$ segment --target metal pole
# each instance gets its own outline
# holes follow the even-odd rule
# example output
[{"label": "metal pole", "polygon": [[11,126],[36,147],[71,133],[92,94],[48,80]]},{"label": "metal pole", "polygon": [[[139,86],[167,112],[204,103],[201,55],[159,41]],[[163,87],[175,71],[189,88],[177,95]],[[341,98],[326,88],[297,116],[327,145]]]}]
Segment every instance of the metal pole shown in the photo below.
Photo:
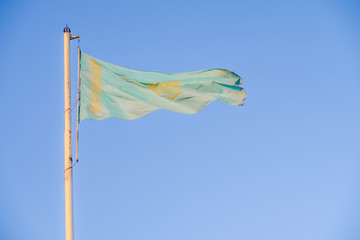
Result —
[{"label": "metal pole", "polygon": [[72,165],[71,142],[71,108],[70,75],[70,51],[69,47],[70,43],[70,29],[67,25],[64,29],[64,89],[65,109],[64,113],[65,117],[64,147],[65,157],[65,172],[64,170],[65,177],[65,220],[66,236],[66,240],[73,240],[73,213],[72,182]]}]

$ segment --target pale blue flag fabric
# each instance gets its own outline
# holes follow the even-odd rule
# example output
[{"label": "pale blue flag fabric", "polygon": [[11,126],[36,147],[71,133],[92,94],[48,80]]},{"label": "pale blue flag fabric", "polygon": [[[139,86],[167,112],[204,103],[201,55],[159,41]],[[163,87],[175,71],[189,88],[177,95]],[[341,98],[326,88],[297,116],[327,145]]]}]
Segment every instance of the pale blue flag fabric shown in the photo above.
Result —
[{"label": "pale blue flag fabric", "polygon": [[214,69],[192,72],[171,74],[156,72],[148,72],[129,69],[113,65],[97,59],[81,52],[80,61],[81,66],[80,75],[80,112],[79,121],[86,119],[91,119],[100,120],[105,118],[112,117],[129,120],[136,119],[158,109],[165,109],[181,113],[190,114],[196,113],[201,109],[216,99],[227,104],[236,106],[242,105],[246,95],[244,89],[238,86],[242,83],[242,79],[234,73],[225,69]]}]

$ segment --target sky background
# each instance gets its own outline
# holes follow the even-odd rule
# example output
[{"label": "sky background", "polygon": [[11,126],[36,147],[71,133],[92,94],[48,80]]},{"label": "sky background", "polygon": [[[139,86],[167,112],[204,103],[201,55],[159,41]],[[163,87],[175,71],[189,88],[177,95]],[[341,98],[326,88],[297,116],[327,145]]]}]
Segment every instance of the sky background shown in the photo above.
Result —
[{"label": "sky background", "polygon": [[[244,107],[234,107],[215,101],[197,114],[189,115],[160,110],[133,121],[106,119],[101,121],[85,120],[80,123],[80,161],[74,168],[73,175],[75,239],[180,240],[356,240],[360,237],[360,2],[347,0],[322,1],[314,0],[292,1],[26,1],[1,1],[0,6],[0,114],[1,118],[0,159],[0,239],[23,240],[65,240],[64,193],[64,162],[63,29],[68,23],[73,35],[81,35],[81,50],[94,57],[120,66],[141,70],[174,73],[225,67],[244,78],[243,86],[248,94]],[[72,102],[76,101],[77,43],[75,39],[71,42]],[[75,112],[73,112],[73,129],[75,133]]]}]

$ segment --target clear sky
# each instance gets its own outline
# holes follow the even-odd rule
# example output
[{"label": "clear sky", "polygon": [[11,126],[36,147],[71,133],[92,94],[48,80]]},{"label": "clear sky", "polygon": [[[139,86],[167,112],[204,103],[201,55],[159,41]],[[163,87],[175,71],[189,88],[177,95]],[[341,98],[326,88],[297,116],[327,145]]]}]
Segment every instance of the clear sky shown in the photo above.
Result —
[{"label": "clear sky", "polygon": [[[160,110],[133,121],[106,119],[101,121],[83,120],[80,126],[80,162],[74,167],[74,211],[75,239],[182,240],[360,240],[360,2],[347,0],[321,1],[315,0],[291,1],[5,1],[0,2],[0,112],[2,128],[0,142],[0,240],[65,240],[63,134],[64,130],[63,63],[63,27],[68,23],[74,35],[81,35],[81,50],[97,58],[124,67],[142,70],[174,73],[216,68],[227,68],[243,77],[247,97],[244,107],[233,107],[216,101],[193,116]],[[76,95],[76,41],[71,41],[73,103]]]}]

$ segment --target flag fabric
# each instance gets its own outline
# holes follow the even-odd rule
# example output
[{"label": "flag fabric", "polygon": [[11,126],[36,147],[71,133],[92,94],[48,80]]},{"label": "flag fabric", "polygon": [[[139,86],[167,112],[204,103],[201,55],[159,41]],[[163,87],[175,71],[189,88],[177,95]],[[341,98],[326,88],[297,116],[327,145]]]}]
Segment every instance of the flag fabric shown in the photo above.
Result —
[{"label": "flag fabric", "polygon": [[196,113],[204,107],[216,99],[227,104],[236,106],[242,105],[246,95],[244,89],[238,86],[242,83],[242,79],[236,74],[226,69],[214,69],[192,72],[171,74],[156,72],[150,72],[134,70],[121,67],[99,60],[81,52],[80,59],[80,102],[79,121],[86,119],[91,119],[100,120],[105,118],[112,117],[129,120],[136,119],[158,109],[165,109],[181,113],[190,114]]}]

